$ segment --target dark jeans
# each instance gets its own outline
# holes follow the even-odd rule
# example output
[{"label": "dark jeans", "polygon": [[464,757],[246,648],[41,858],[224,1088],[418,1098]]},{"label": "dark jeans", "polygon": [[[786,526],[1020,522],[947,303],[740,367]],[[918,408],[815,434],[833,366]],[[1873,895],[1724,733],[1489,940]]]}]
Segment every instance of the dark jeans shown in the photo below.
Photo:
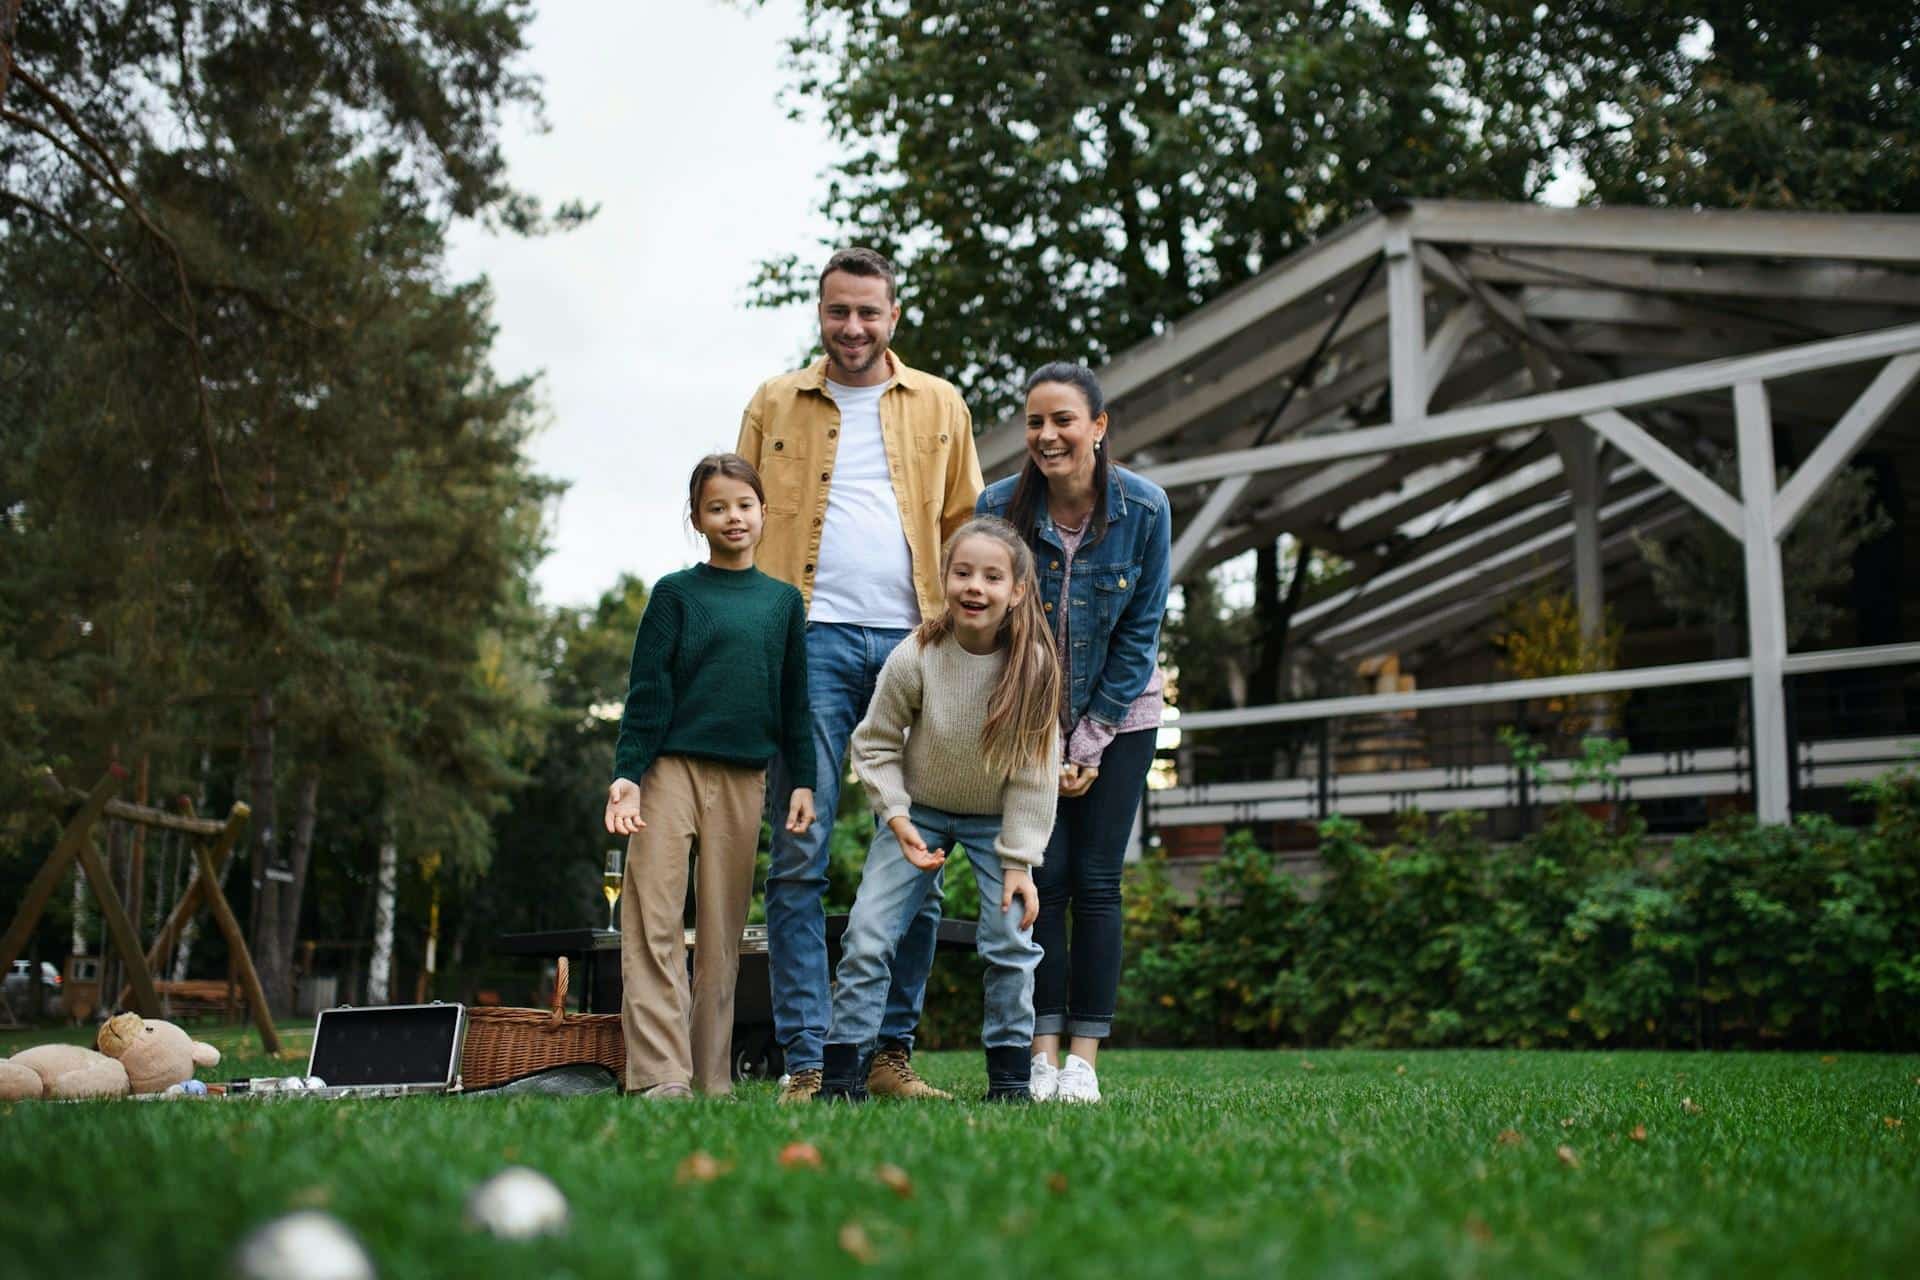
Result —
[{"label": "dark jeans", "polygon": [[[1034,872],[1041,905],[1032,936],[1044,953],[1035,975],[1035,1034],[1106,1038],[1112,1029],[1122,960],[1121,872],[1127,844],[1154,752],[1158,730],[1145,729],[1118,734],[1105,750],[1098,775],[1086,795],[1061,799],[1043,864]],[[1072,915],[1072,940],[1068,941],[1068,913]]]}]

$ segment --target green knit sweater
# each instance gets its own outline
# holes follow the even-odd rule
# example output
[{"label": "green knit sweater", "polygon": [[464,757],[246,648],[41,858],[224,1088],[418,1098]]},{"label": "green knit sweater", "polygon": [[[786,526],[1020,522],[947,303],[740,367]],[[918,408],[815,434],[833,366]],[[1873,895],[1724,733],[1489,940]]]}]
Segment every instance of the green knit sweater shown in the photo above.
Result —
[{"label": "green knit sweater", "polygon": [[729,571],[703,564],[664,576],[655,585],[638,629],[631,662],[629,691],[616,747],[614,777],[638,781],[661,755],[680,755],[760,767],[780,750],[794,787],[814,787],[816,768],[807,690],[804,604],[798,590],[755,569]]}]

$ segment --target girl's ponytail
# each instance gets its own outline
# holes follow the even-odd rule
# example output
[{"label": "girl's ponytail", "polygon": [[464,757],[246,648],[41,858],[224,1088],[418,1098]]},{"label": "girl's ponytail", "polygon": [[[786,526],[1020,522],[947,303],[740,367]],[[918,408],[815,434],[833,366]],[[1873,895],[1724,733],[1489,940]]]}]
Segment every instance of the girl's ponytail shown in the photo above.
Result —
[{"label": "girl's ponytail", "polygon": [[[945,543],[940,571],[944,582],[956,546],[967,537],[984,537],[1007,548],[1020,601],[1009,606],[999,634],[1008,659],[990,697],[981,742],[982,756],[990,771],[1004,777],[1047,762],[1060,709],[1060,673],[1051,632],[1042,606],[1032,550],[1009,523],[996,517],[977,516],[964,523]],[[936,643],[952,632],[950,607],[921,625],[915,634],[922,647]]]}]

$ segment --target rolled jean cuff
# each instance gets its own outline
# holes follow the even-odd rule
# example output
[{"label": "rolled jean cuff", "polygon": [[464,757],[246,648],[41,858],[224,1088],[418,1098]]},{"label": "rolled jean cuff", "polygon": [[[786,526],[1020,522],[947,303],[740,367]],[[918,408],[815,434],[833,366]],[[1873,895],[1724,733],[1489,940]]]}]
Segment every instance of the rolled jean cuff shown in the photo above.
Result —
[{"label": "rolled jean cuff", "polygon": [[1062,1012],[1037,1013],[1034,1018],[1033,1035],[1066,1035],[1068,1023],[1068,1016]]},{"label": "rolled jean cuff", "polygon": [[1106,1039],[1111,1035],[1112,1019],[1092,1019],[1080,1017],[1070,1017],[1067,1023],[1067,1034],[1071,1037],[1082,1037],[1090,1039]]}]

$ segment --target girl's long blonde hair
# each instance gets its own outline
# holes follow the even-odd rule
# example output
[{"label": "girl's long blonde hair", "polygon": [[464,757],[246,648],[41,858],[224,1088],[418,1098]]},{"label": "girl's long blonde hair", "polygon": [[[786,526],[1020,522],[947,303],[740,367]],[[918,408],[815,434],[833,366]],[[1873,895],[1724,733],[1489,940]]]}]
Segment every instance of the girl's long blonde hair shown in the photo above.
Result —
[{"label": "girl's long blonde hair", "polygon": [[[994,516],[973,516],[944,543],[940,573],[944,584],[957,546],[966,538],[985,538],[1007,549],[1019,602],[1010,604],[997,637],[1009,656],[990,698],[981,742],[982,756],[990,771],[1003,777],[1048,761],[1059,711],[1060,675],[1053,639],[1042,607],[1032,550],[1009,523]],[[920,625],[915,636],[923,648],[933,645],[954,632],[951,606]]]}]

